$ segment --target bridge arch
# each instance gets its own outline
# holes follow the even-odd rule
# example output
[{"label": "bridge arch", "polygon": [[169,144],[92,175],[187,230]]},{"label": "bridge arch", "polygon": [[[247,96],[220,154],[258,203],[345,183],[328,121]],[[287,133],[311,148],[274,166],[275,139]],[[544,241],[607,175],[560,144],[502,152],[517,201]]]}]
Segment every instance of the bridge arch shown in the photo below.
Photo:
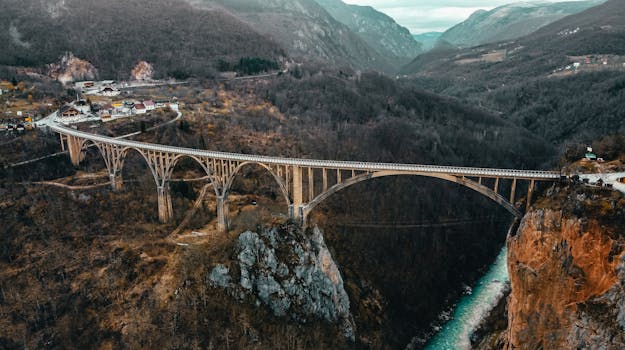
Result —
[{"label": "bridge arch", "polygon": [[279,177],[273,169],[268,165],[263,163],[250,161],[246,161],[239,164],[230,175],[228,179],[224,188],[225,189],[224,194],[226,196],[232,185],[235,179],[244,167],[249,166],[258,166],[265,169],[274,179],[278,186],[288,206],[292,205],[292,200],[290,196],[286,185],[283,179]]},{"label": "bridge arch", "polygon": [[215,192],[216,196],[220,196],[221,187],[223,187],[216,175],[209,165],[204,162],[201,158],[193,155],[180,154],[175,157],[172,166],[172,173],[176,166],[185,159],[189,159],[193,161],[202,168],[202,169],[208,177],[211,184]]},{"label": "bridge arch", "polygon": [[475,191],[487,197],[503,207],[513,215],[518,218],[522,217],[522,213],[512,204],[503,197],[491,189],[467,178],[444,174],[395,171],[377,171],[379,172],[361,174],[346,180],[331,187],[326,191],[320,194],[311,201],[304,205],[301,210],[301,217],[304,223],[311,212],[317,206],[332,195],[346,188],[367,180],[378,178],[393,176],[419,176],[439,179],[459,184]]}]

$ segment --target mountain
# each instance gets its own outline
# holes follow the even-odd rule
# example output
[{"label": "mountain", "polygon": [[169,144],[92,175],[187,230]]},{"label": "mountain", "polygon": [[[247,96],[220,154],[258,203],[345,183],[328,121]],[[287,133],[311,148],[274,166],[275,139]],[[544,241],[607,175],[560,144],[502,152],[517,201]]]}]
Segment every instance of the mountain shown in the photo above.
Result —
[{"label": "mountain", "polygon": [[479,10],[474,13],[465,21],[447,30],[440,38],[458,47],[470,47],[490,43],[515,39],[529,34],[547,25],[572,14],[578,13],[603,2],[605,0],[587,0],[555,3],[533,2],[521,2],[501,6],[489,11]]},{"label": "mountain", "polygon": [[285,55],[284,50],[277,44],[227,12],[217,9],[196,9],[184,0],[138,0],[129,2],[122,0],[0,0],[0,65],[38,67],[55,62],[67,52],[71,52],[77,57],[91,62],[99,71],[102,78],[127,78],[132,68],[141,60],[153,64],[157,76],[213,75],[219,60],[236,61],[244,57],[256,57],[273,61],[278,60]]},{"label": "mountain", "polygon": [[422,47],[423,51],[428,51],[435,47],[439,39],[443,33],[444,32],[428,32],[426,33],[418,34],[414,34],[413,37],[414,39],[422,44]]},{"label": "mountain", "polygon": [[390,17],[380,12],[369,6],[349,5],[340,0],[316,0],[319,4],[327,10],[334,18],[348,27],[366,42],[370,46],[393,62],[399,65],[406,64],[423,51],[421,44],[412,37],[408,29],[399,25]]},{"label": "mountain", "polygon": [[336,65],[351,66],[360,69],[375,69],[390,72],[395,70],[385,57],[370,46],[349,28],[332,17],[326,10],[313,0],[188,0],[200,8],[214,8],[223,9],[250,25],[264,35],[281,44],[288,52],[291,57],[301,60],[324,62]]},{"label": "mountain", "polygon": [[522,126],[556,144],[590,141],[602,135],[625,131],[625,31],[625,3],[621,0],[611,0],[578,14],[572,15],[544,27],[534,33],[514,41],[464,49],[435,50],[420,56],[403,69],[403,73],[411,76],[418,86],[437,93],[455,96],[469,103],[483,106],[495,111]]}]

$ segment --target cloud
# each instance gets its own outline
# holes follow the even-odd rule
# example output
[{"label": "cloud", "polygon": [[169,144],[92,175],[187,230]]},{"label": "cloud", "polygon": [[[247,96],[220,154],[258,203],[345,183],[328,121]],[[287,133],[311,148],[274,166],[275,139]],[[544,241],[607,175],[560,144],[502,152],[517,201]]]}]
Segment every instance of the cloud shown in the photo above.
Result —
[{"label": "cloud", "polygon": [[[480,9],[489,10],[496,7],[514,2],[516,0],[403,0],[342,0],[350,4],[371,6],[395,19],[396,22],[406,27],[414,34],[432,31],[443,31],[463,21],[467,18],[474,12]],[[550,2],[557,2],[553,0],[546,0]]]}]

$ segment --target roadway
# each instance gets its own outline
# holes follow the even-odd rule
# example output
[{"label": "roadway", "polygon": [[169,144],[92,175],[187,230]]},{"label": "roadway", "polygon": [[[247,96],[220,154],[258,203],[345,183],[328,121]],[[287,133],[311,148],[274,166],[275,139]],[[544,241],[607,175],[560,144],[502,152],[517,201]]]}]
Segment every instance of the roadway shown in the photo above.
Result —
[{"label": "roadway", "polygon": [[274,165],[337,169],[374,172],[383,171],[414,173],[431,173],[472,177],[488,177],[511,178],[533,180],[552,180],[561,178],[559,172],[531,170],[484,168],[429,165],[409,164],[380,163],[349,161],[286,158],[202,150],[141,142],[103,136],[80,131],[53,123],[47,123],[51,130],[63,134],[98,142],[106,143],[126,148],[133,148],[144,151],[163,152],[180,155],[201,158],[207,158],[245,162],[250,162]]}]

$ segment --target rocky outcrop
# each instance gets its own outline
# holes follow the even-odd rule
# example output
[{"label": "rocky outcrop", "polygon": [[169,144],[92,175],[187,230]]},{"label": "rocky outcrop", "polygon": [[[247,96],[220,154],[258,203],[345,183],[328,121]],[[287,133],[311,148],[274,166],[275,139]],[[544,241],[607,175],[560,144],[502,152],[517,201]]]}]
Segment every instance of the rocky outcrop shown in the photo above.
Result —
[{"label": "rocky outcrop", "polygon": [[270,308],[273,314],[278,317],[289,316],[297,322],[304,323],[313,318],[320,319],[339,324],[342,334],[349,339],[354,340],[354,325],[350,311],[349,298],[344,288],[341,274],[326,245],[322,234],[319,229],[315,228],[305,233],[295,226],[290,225],[277,228],[267,229],[257,233],[248,231],[241,234],[237,241],[237,263],[231,268],[224,265],[216,265],[209,274],[209,280],[214,287],[226,289],[230,295],[241,300],[246,300]]},{"label": "rocky outcrop", "polygon": [[508,262],[511,284],[511,293],[508,304],[508,349],[625,349],[625,236],[622,231],[625,226],[625,199],[620,194],[578,187],[552,190],[547,197],[537,203],[537,207],[525,216],[516,234],[508,239]]},{"label": "rocky outcrop", "polygon": [[131,80],[140,81],[147,81],[152,80],[154,72],[153,66],[149,63],[145,61],[140,61],[131,71]]},{"label": "rocky outcrop", "polygon": [[60,62],[48,65],[48,74],[49,76],[65,85],[75,81],[88,80],[96,79],[98,73],[97,69],[89,62],[76,57],[70,52],[69,52],[62,56]]}]

